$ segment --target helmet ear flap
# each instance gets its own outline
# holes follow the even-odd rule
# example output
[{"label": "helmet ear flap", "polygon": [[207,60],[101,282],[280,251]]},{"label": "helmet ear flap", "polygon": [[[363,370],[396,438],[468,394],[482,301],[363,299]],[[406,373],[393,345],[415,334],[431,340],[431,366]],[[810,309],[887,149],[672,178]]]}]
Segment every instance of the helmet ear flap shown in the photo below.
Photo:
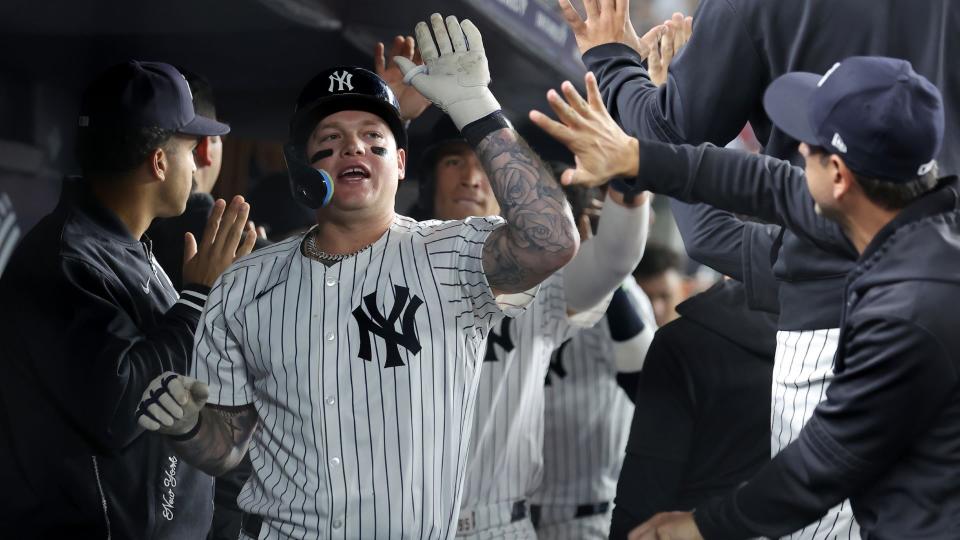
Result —
[{"label": "helmet ear flap", "polygon": [[292,143],[287,143],[283,149],[283,153],[287,168],[291,192],[296,201],[312,209],[317,209],[328,205],[332,198],[334,191],[334,184],[330,175],[327,171],[313,168],[307,164],[303,153],[298,146]]}]

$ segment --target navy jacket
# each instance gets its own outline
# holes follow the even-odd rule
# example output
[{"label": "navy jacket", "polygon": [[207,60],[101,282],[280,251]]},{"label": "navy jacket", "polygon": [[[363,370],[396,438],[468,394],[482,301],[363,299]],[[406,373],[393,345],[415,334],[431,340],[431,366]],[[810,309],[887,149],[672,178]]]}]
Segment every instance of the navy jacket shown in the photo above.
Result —
[{"label": "navy jacket", "polygon": [[[671,64],[668,83],[658,88],[652,84],[636,53],[621,44],[604,44],[587,51],[582,58],[589,69],[596,73],[608,109],[628,133],[639,138],[679,143],[723,145],[732,140],[748,120],[767,154],[799,162],[795,142],[773,127],[763,111],[761,99],[766,87],[778,76],[791,71],[825,72],[834,62],[853,55],[884,55],[909,59],[916,70],[934,82],[944,95],[947,129],[939,161],[942,173],[960,173],[960,70],[951,69],[952,52],[960,49],[960,11],[947,0],[847,0],[841,3],[810,0],[775,2],[764,0],[702,0],[694,18],[694,32],[689,42]],[[780,328],[786,331],[838,327],[844,279],[856,260],[824,252],[787,230],[774,246],[779,252],[774,269],[779,280]],[[769,260],[769,233],[759,225],[747,223],[742,246],[746,272]],[[765,303],[770,290],[745,279],[753,307],[769,308]],[[728,249],[723,245],[702,246],[707,252]]]},{"label": "navy jacket", "polygon": [[137,424],[134,413],[149,382],[165,371],[188,373],[195,331],[207,290],[196,286],[188,288],[201,296],[180,299],[161,269],[154,263],[149,244],[132,238],[120,219],[97,202],[82,181],[67,182],[57,208],[26,235],[14,253],[0,283],[0,367],[0,483],[7,487],[0,509],[1,535],[16,538],[197,539],[205,537],[212,513],[212,478],[179,460],[160,435],[146,434]]},{"label": "navy jacket", "polygon": [[[911,205],[881,231],[863,253],[845,282],[840,341],[833,382],[798,439],[774,458],[756,477],[727,497],[697,508],[695,518],[706,538],[776,537],[805,526],[848,497],[865,538],[955,538],[960,528],[960,372],[960,335],[955,307],[960,303],[960,184],[955,177],[943,180],[939,188]],[[758,216],[787,228],[822,251],[840,256],[856,252],[837,224],[817,215],[801,169],[779,160],[710,146],[692,147],[643,142],[641,146],[640,178],[653,189],[689,201],[705,201],[737,213],[750,207]]]}]

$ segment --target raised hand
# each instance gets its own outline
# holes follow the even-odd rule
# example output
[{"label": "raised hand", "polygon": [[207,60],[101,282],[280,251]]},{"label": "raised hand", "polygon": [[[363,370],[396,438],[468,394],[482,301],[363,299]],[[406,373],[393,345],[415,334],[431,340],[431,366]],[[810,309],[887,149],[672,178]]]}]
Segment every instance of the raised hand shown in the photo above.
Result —
[{"label": "raised hand", "polygon": [[639,145],[638,141],[624,133],[607,111],[602,100],[595,76],[589,72],[584,78],[588,97],[585,101],[569,81],[562,83],[563,98],[552,89],[547,94],[548,101],[560,121],[555,121],[538,111],[530,111],[530,119],[543,130],[566,146],[575,156],[576,168],[564,171],[560,178],[563,184],[579,184],[591,187],[599,186],[612,178],[620,176],[632,177],[637,175]]},{"label": "raised hand", "polygon": [[629,0],[583,0],[587,18],[584,20],[568,0],[558,0],[564,18],[573,31],[581,54],[596,46],[608,43],[623,43],[637,50],[642,56],[646,56],[637,48],[642,46],[629,18]]},{"label": "raised hand", "polygon": [[393,59],[399,57],[406,59],[416,66],[423,63],[412,36],[398,36],[394,37],[390,53],[391,62],[387,64],[385,54],[385,47],[382,42],[378,42],[374,51],[374,57],[375,71],[388,85],[396,96],[400,104],[401,117],[408,122],[417,118],[431,105],[431,101],[419,93],[415,87],[404,84],[402,71]]},{"label": "raised hand", "polygon": [[657,540],[661,539],[678,540],[704,540],[697,527],[690,512],[670,512],[657,514],[649,520],[629,533],[628,540]]},{"label": "raised hand", "polygon": [[184,284],[198,284],[211,287],[217,278],[237,259],[251,252],[256,241],[257,233],[253,223],[247,221],[250,207],[241,196],[235,196],[228,208],[223,200],[217,200],[209,217],[199,247],[192,233],[185,234],[183,280]]},{"label": "raised hand", "polygon": [[417,91],[449,114],[455,125],[461,129],[468,124],[500,109],[500,105],[489,90],[490,74],[480,32],[470,20],[464,20],[461,24],[454,15],[443,19],[442,15],[434,13],[430,19],[434,37],[425,21],[418,23],[415,29],[416,40],[424,65],[418,66],[410,59],[397,55],[394,60],[404,75],[404,82],[415,87]]},{"label": "raised hand", "polygon": [[674,57],[687,42],[692,34],[692,17],[685,17],[680,13],[674,13],[673,17],[668,21],[651,29],[641,40],[650,51],[648,59],[648,70],[651,80],[655,85],[660,86],[666,82],[668,74],[668,68]]},{"label": "raised hand", "polygon": [[138,424],[146,429],[169,435],[181,435],[190,431],[196,425],[200,411],[206,403],[208,396],[207,385],[192,378],[170,372],[166,372],[153,380],[143,394],[137,413]]}]

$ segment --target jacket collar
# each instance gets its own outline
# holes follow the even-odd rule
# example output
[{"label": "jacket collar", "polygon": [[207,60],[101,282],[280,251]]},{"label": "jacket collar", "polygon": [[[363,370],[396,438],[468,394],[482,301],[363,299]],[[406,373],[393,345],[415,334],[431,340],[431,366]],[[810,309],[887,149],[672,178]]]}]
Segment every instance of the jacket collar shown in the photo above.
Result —
[{"label": "jacket collar", "polygon": [[892,220],[881,229],[868,245],[860,257],[861,262],[868,259],[899,229],[909,224],[931,216],[944,213],[957,208],[960,195],[960,181],[957,176],[949,176],[939,180],[936,189],[922,196],[906,207]]},{"label": "jacket collar", "polygon": [[58,205],[65,210],[73,210],[80,217],[95,227],[97,233],[110,240],[121,242],[125,244],[136,245],[140,243],[138,239],[133,238],[127,227],[115,213],[100,202],[94,194],[87,180],[79,177],[69,177],[64,182],[60,200]]}]

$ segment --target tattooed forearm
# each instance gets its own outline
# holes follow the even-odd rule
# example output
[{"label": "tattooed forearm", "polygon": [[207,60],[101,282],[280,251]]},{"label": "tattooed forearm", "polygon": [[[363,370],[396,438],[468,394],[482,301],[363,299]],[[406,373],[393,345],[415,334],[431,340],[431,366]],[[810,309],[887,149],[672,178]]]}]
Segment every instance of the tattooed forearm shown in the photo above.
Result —
[{"label": "tattooed forearm", "polygon": [[575,255],[579,241],[572,215],[561,187],[551,172],[513,129],[502,129],[487,135],[476,149],[491,182],[492,188],[507,224],[491,234],[484,249],[484,269],[489,283],[495,291],[507,293],[520,292],[534,286],[567,263]]},{"label": "tattooed forearm", "polygon": [[208,405],[201,410],[202,419],[199,432],[187,441],[171,441],[171,445],[178,455],[192,465],[213,476],[224,474],[237,465],[245,454],[258,422],[258,416],[253,406],[237,407],[223,407]]}]

